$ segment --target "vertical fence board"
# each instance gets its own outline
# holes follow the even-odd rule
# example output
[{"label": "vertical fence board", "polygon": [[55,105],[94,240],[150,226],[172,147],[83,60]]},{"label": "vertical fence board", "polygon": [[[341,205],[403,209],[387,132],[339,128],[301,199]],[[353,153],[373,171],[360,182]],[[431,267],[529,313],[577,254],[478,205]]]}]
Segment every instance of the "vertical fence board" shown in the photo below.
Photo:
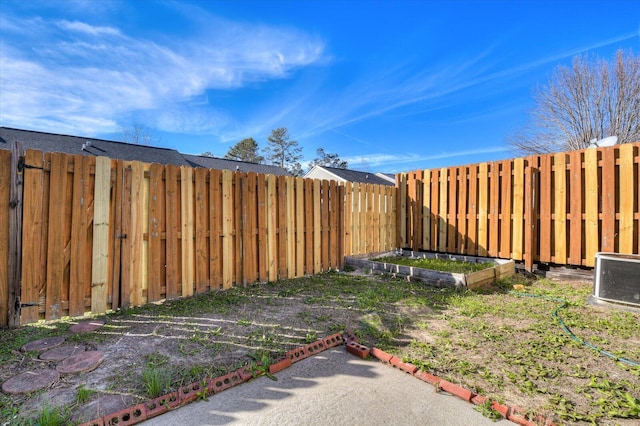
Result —
[{"label": "vertical fence board", "polygon": [[175,298],[179,296],[181,292],[181,261],[179,229],[180,215],[180,199],[178,182],[180,178],[180,170],[178,166],[172,165],[167,165],[165,169],[165,183],[166,235],[166,298]]},{"label": "vertical fence board", "polygon": [[243,246],[243,236],[244,224],[242,218],[243,213],[242,204],[242,189],[246,182],[246,173],[236,172],[233,175],[233,209],[234,215],[232,236],[233,234],[233,250],[235,263],[234,268],[234,274],[232,282],[237,285],[242,285],[246,284],[243,275],[244,271],[243,267],[244,263],[244,259],[242,254]]},{"label": "vertical fence board", "polygon": [[144,211],[146,208],[144,201],[144,167],[143,163],[135,161],[131,163],[131,207],[130,240],[130,272],[131,276],[130,287],[130,302],[135,306],[139,306],[143,304],[143,297],[144,281],[146,266],[142,255],[144,244]]},{"label": "vertical fence board", "polygon": [[[396,176],[397,186],[399,186],[396,209],[398,213],[396,217],[397,221],[396,225],[397,233],[397,246],[403,248],[407,247],[408,242],[407,235],[407,224],[406,220],[407,208],[407,190],[406,186],[407,182],[407,173],[401,173]],[[360,247],[360,253],[362,253],[362,247]],[[362,203],[362,198],[360,202]]]},{"label": "vertical fence board", "polygon": [[[9,251],[10,240],[9,212],[11,171],[11,150],[0,150],[0,208],[0,244],[0,326],[7,326],[9,322]],[[34,189],[34,194],[26,193],[30,195],[25,197],[23,206],[25,210],[24,219],[25,230],[30,228],[27,212],[38,219],[38,202],[37,193]],[[25,174],[24,180],[25,190],[33,186],[38,187],[38,179],[36,173]],[[23,316],[28,315],[29,320],[37,320],[37,306],[23,311],[22,323],[26,321]],[[25,249],[30,253],[35,250],[35,240],[26,240],[23,244],[23,253]],[[35,273],[32,280],[29,280],[26,284],[32,290],[37,283]],[[23,262],[23,295],[25,283],[25,262]],[[30,227],[33,231],[37,230],[37,223]],[[25,157],[29,160],[29,150]],[[35,310],[35,319],[32,317]],[[38,220],[39,225],[42,220]],[[26,164],[34,164],[35,162]],[[31,268],[35,272],[35,268]]]},{"label": "vertical fence board", "polygon": [[278,224],[277,215],[277,180],[275,175],[268,175],[267,178],[267,255],[268,281],[275,281],[278,277],[278,256],[277,252],[278,248],[278,239],[277,228]]},{"label": "vertical fence board", "polygon": [[489,202],[489,221],[488,232],[489,238],[488,255],[494,257],[499,257],[499,225],[500,177],[499,162],[492,162],[490,165],[489,177],[490,181]]},{"label": "vertical fence board", "polygon": [[439,200],[438,221],[438,229],[439,233],[438,240],[438,248],[440,252],[447,252],[447,220],[448,186],[448,169],[443,167],[440,171],[439,180],[440,187],[439,190],[440,196]]},{"label": "vertical fence board", "polygon": [[350,256],[353,254],[353,186],[352,182],[345,182],[345,211],[344,224],[345,232],[344,237],[345,241],[344,252],[345,250],[345,255]]},{"label": "vertical fence board", "polygon": [[111,302],[110,306],[113,311],[120,307],[121,273],[122,258],[121,253],[123,236],[122,225],[123,203],[123,185],[124,179],[123,160],[112,160],[111,163],[112,170],[111,183],[109,239],[109,271],[108,292],[111,298]]},{"label": "vertical fence board", "polygon": [[304,179],[304,223],[305,231],[304,229],[305,245],[305,273],[309,275],[313,274],[314,265],[313,246],[313,179]]},{"label": "vertical fence board", "polygon": [[338,202],[338,196],[337,183],[334,179],[329,182],[329,256],[329,260],[330,268],[336,269],[338,262],[338,243],[337,233],[338,217],[338,212],[337,208]]},{"label": "vertical fence board", "polygon": [[233,237],[232,233],[233,229],[234,209],[233,178],[233,173],[227,169],[222,172],[222,264],[222,283],[224,289],[231,288],[233,283],[234,252]]},{"label": "vertical fence board", "polygon": [[[24,260],[29,260],[22,262],[22,279],[21,302],[29,304],[39,302],[39,294],[46,277],[42,275],[43,270],[39,268],[36,260],[41,258],[43,227],[43,202],[45,198],[44,185],[44,168],[43,154],[39,151],[27,150],[25,154],[25,164],[34,167],[24,169],[23,228],[23,234],[22,255]],[[0,282],[8,282],[7,270],[2,268],[7,266],[9,239],[9,226],[8,209],[0,211]],[[10,151],[0,150],[0,205],[8,205],[9,201],[10,161]],[[34,306],[24,306],[21,310],[21,325],[39,320],[38,305]],[[6,306],[8,295],[1,294],[5,286],[0,285],[0,325],[6,326],[7,313]],[[3,218],[4,212],[8,215]]]},{"label": "vertical fence board", "polygon": [[[551,262],[551,206],[552,194],[551,189],[552,185],[551,176],[551,155],[545,155],[540,157],[540,212],[539,223],[540,235],[545,237],[539,239],[540,262]],[[597,191],[596,193],[596,204],[597,202]]]},{"label": "vertical fence board", "polygon": [[300,277],[304,276],[305,262],[305,238],[304,231],[305,227],[304,218],[304,209],[305,205],[304,194],[304,180],[300,177],[295,178],[295,228],[296,232],[295,247],[296,251],[295,255],[296,261],[296,276]]},{"label": "vertical fence board", "polygon": [[361,231],[360,226],[360,218],[359,211],[360,213],[361,204],[360,183],[353,183],[352,194],[352,246],[353,254],[361,254],[362,252],[360,248],[360,235]]},{"label": "vertical fence board", "polygon": [[223,283],[222,270],[222,257],[223,217],[222,178],[221,171],[211,169],[209,172],[209,236],[210,264],[209,268],[210,272],[210,289],[220,289]]},{"label": "vertical fence board", "polygon": [[63,279],[65,263],[64,254],[65,243],[64,238],[64,224],[67,213],[65,202],[67,187],[67,156],[60,153],[53,153],[51,157],[51,176],[49,206],[50,215],[48,233],[47,273],[46,288],[45,319],[50,320],[60,319],[63,314],[61,304]]},{"label": "vertical fence board", "polygon": [[458,195],[458,168],[450,168],[449,171],[448,205],[447,220],[447,251],[454,254],[457,250],[458,241],[457,220],[457,213],[458,205],[457,207]]},{"label": "vertical fence board", "polygon": [[322,238],[321,231],[322,227],[321,210],[321,182],[317,179],[313,181],[313,222],[314,226],[313,233],[313,247],[314,269],[314,273],[320,273],[322,270]]},{"label": "vertical fence board", "polygon": [[598,172],[598,158],[599,150],[593,149],[589,149],[585,151],[585,251],[585,265],[592,267],[595,263],[595,255],[599,249],[599,195]]},{"label": "vertical fence board", "polygon": [[248,236],[245,248],[246,257],[245,260],[245,278],[248,283],[255,283],[258,278],[258,247],[257,243],[258,231],[257,227],[258,215],[258,204],[256,188],[257,178],[255,173],[247,173],[247,193],[248,197],[246,202],[248,205],[248,232],[245,232]]},{"label": "vertical fence board", "polygon": [[465,254],[468,246],[467,239],[467,210],[468,196],[467,192],[468,186],[468,182],[467,167],[458,167],[459,184],[458,205],[458,210],[457,231],[459,234],[458,248],[457,253],[461,254]]},{"label": "vertical fence board", "polygon": [[[619,147],[619,204],[618,249],[620,253],[633,254],[634,238],[634,195],[637,191],[638,181],[638,176],[634,176],[634,146],[630,144],[624,144]],[[640,204],[640,199],[636,201]]]},{"label": "vertical fence board", "polygon": [[[388,221],[389,215],[387,205],[388,207],[388,202],[389,186],[381,186],[380,201],[380,214],[379,218],[380,234],[380,245],[378,251],[387,251],[392,248],[388,245]],[[422,213],[421,216],[421,220],[418,226],[422,226]],[[417,206],[422,210],[422,202]],[[421,180],[420,191],[422,191],[422,182]],[[420,247],[422,247],[422,241],[419,241]],[[422,200],[422,195],[420,198]]]},{"label": "vertical fence board", "polygon": [[295,178],[291,176],[286,176],[286,221],[285,225],[286,235],[286,248],[287,278],[294,278],[296,275],[296,249],[295,245],[296,241],[295,236],[296,227],[295,216]]},{"label": "vertical fence board", "polygon": [[194,255],[195,259],[195,292],[200,293],[208,291],[210,287],[210,258],[208,237],[209,233],[209,206],[210,202],[207,184],[208,170],[203,168],[194,168],[195,185],[194,189],[195,199],[195,226],[194,230],[195,234],[195,251]]},{"label": "vertical fence board", "polygon": [[525,182],[524,163],[524,158],[519,158],[514,160],[513,211],[512,236],[512,250],[511,257],[516,260],[523,260],[523,251],[524,203]]},{"label": "vertical fence board", "polygon": [[182,297],[193,295],[194,287],[194,229],[193,184],[193,168],[184,166],[181,166],[180,170],[181,182],[181,199],[180,203],[181,209],[181,255],[182,273],[181,277],[182,287]]},{"label": "vertical fence board", "polygon": [[286,221],[287,219],[286,215],[287,207],[287,193],[286,176],[277,176],[278,189],[277,198],[278,204],[277,209],[278,227],[277,225],[278,233],[278,250],[277,248],[279,273],[278,277],[283,279],[288,277],[287,250],[287,231],[286,229],[287,225]]},{"label": "vertical fence board", "polygon": [[431,194],[430,206],[431,212],[431,250],[436,251],[438,250],[439,222],[438,218],[439,212],[439,190],[440,186],[439,181],[440,170],[431,170],[431,178],[429,184],[431,188],[430,192]]},{"label": "vertical fence board", "polygon": [[267,218],[267,176],[263,174],[258,174],[256,177],[256,188],[258,216],[257,217],[258,236],[257,247],[258,257],[257,261],[258,271],[258,278],[260,282],[264,282],[268,281],[268,270],[267,266],[268,262],[267,257],[268,250],[267,237],[267,229],[268,225]]},{"label": "vertical fence board", "polygon": [[512,161],[501,161],[501,187],[502,195],[501,199],[500,232],[500,257],[505,258],[511,258],[511,236],[512,224],[511,219],[512,197]]},{"label": "vertical fence board", "polygon": [[[104,157],[97,157],[95,161],[95,167],[93,223],[93,239],[91,277],[91,313],[104,313],[107,308],[108,251],[109,245],[109,217],[111,177],[111,159]],[[81,300],[82,306],[76,308],[84,314],[84,300]],[[88,164],[84,175],[88,178]],[[87,180],[86,185],[90,185]]]},{"label": "vertical fence board", "polygon": [[524,251],[523,255],[525,268],[528,272],[533,272],[533,266],[536,255],[536,211],[536,195],[538,190],[536,186],[537,178],[536,174],[538,165],[536,156],[528,156],[525,166],[524,193]]},{"label": "vertical fence board", "polygon": [[423,191],[422,202],[423,232],[422,248],[425,250],[431,250],[431,222],[432,218],[431,205],[431,173],[428,169],[423,171],[422,179],[423,183],[422,187]]},{"label": "vertical fence board", "polygon": [[477,201],[478,203],[477,188],[478,181],[477,176],[477,165],[469,165],[467,194],[468,204],[468,217],[467,226],[466,249],[466,254],[472,255],[476,255],[477,245]]},{"label": "vertical fence board", "polygon": [[606,252],[615,252],[615,239],[616,231],[615,227],[616,217],[616,185],[617,183],[615,169],[615,147],[602,148],[602,171],[601,175],[602,181],[602,188],[601,234],[601,251]]},{"label": "vertical fence board", "polygon": [[554,228],[553,234],[554,242],[554,255],[553,260],[555,263],[566,264],[566,153],[559,153],[553,156],[554,162],[554,190],[553,194]]},{"label": "vertical fence board", "polygon": [[321,214],[322,222],[322,271],[327,272],[330,266],[329,253],[329,181],[323,179],[322,184],[322,202],[321,206],[322,210]]},{"label": "vertical fence board", "polygon": [[582,181],[582,151],[573,151],[569,153],[569,180],[568,184],[569,190],[569,224],[568,249],[569,251],[568,262],[573,265],[582,265],[583,246],[582,235],[582,190],[583,186]]},{"label": "vertical fence board", "polygon": [[417,247],[416,232],[417,226],[417,217],[416,194],[416,182],[417,178],[416,173],[406,173],[407,179],[407,199],[406,203],[407,217],[407,242],[410,247]]},{"label": "vertical fence board", "polygon": [[484,162],[479,165],[478,183],[478,227],[477,252],[478,256],[486,256],[488,253],[488,214],[489,210],[488,203],[488,192],[489,188],[488,175],[488,163]]},{"label": "vertical fence board", "polygon": [[164,273],[164,264],[161,263],[161,236],[162,230],[161,225],[162,221],[161,217],[164,207],[163,166],[159,164],[150,164],[149,173],[149,181],[148,230],[148,269],[147,274],[148,278],[147,295],[148,302],[158,301],[162,298],[161,291],[161,284],[162,280],[160,275]]}]

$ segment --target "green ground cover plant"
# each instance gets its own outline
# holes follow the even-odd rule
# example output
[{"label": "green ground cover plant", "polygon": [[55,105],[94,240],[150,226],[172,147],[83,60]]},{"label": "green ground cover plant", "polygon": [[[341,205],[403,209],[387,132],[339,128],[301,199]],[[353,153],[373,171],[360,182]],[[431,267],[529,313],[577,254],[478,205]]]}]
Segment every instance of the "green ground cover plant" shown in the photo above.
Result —
[{"label": "green ground cover plant", "polygon": [[472,262],[448,259],[422,258],[417,258],[402,256],[386,256],[384,257],[374,258],[373,261],[395,264],[445,272],[466,274],[479,271],[485,269],[495,266],[495,264],[490,262]]},{"label": "green ground cover plant", "polygon": [[[604,356],[581,343],[581,338],[621,358],[640,362],[640,316],[637,312],[603,308],[585,303],[592,290],[592,283],[570,283],[516,276],[480,293],[428,286],[423,284],[355,271],[347,273],[331,273],[220,291],[117,312],[104,316],[105,327],[93,333],[71,336],[67,330],[76,320],[26,326],[18,330],[0,330],[0,382],[21,371],[46,365],[36,353],[19,351],[23,344],[43,337],[63,335],[75,344],[84,344],[88,349],[105,351],[105,360],[95,371],[67,377],[46,390],[27,395],[0,394],[0,419],[10,419],[12,425],[35,425],[45,401],[52,400],[51,392],[71,392],[67,402],[47,410],[57,409],[72,424],[90,420],[85,409],[91,404],[101,405],[101,399],[114,395],[131,405],[147,400],[151,393],[175,391],[182,386],[244,367],[266,373],[266,366],[289,350],[319,338],[349,329],[365,346],[376,346],[436,375],[503,403],[522,407],[532,414],[541,414],[560,424],[636,425],[640,417],[640,368]],[[162,377],[144,379],[144,371],[162,371]],[[580,340],[573,339],[560,327],[560,318]],[[567,300],[555,319],[551,313],[561,304],[552,298]],[[478,409],[490,418],[496,414],[486,405]],[[515,283],[524,286],[524,292],[513,293]],[[149,383],[163,391],[150,392]]]}]

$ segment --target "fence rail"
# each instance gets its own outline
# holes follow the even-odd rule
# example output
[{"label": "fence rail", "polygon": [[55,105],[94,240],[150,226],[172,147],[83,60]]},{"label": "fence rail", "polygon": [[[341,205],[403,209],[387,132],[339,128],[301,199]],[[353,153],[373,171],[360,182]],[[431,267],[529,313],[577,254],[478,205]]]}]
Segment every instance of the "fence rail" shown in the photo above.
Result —
[{"label": "fence rail", "polygon": [[[288,177],[133,162],[96,157],[27,151],[24,156],[22,217],[21,282],[21,323],[83,315],[87,311],[101,313],[107,310],[255,282],[297,277],[341,267],[345,255],[392,249],[395,245],[394,188],[354,184],[339,185],[335,182]],[[9,211],[4,207],[0,212],[0,325],[8,325],[10,283],[8,274],[9,256]],[[10,151],[0,151],[0,204],[9,206],[9,183],[12,171]]]},{"label": "fence rail", "polygon": [[398,196],[397,211],[398,245],[414,249],[524,260],[529,268],[536,262],[593,267],[596,252],[638,253],[640,236],[640,179],[639,174],[640,142],[607,148],[591,149],[455,167],[419,171],[397,175]]}]

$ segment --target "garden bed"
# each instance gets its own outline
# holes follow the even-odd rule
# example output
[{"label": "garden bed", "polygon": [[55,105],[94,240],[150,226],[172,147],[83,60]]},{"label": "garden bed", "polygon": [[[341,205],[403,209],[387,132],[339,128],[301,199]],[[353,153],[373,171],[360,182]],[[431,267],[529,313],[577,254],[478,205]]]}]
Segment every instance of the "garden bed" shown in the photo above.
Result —
[{"label": "garden bed", "polygon": [[[347,256],[345,260],[345,266],[368,270],[372,272],[385,273],[406,278],[410,280],[418,280],[439,287],[454,287],[474,290],[493,284],[498,280],[510,277],[515,274],[515,264],[513,260],[435,253],[407,251],[398,251],[355,256]],[[437,270],[399,264],[393,261],[393,257],[401,257],[409,259],[439,259],[446,262],[457,263],[464,262],[472,264],[486,263],[493,265],[479,271],[463,273]]]}]

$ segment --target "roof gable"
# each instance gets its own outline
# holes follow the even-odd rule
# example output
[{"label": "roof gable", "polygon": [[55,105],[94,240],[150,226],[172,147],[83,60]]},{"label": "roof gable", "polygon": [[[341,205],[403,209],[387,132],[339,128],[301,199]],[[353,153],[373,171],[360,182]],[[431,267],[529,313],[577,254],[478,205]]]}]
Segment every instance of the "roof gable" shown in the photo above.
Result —
[{"label": "roof gable", "polygon": [[390,186],[394,186],[395,184],[384,178],[374,173],[358,171],[347,169],[336,168],[324,166],[314,166],[314,168],[319,168],[339,178],[338,180],[346,181],[356,183],[364,183]]}]

